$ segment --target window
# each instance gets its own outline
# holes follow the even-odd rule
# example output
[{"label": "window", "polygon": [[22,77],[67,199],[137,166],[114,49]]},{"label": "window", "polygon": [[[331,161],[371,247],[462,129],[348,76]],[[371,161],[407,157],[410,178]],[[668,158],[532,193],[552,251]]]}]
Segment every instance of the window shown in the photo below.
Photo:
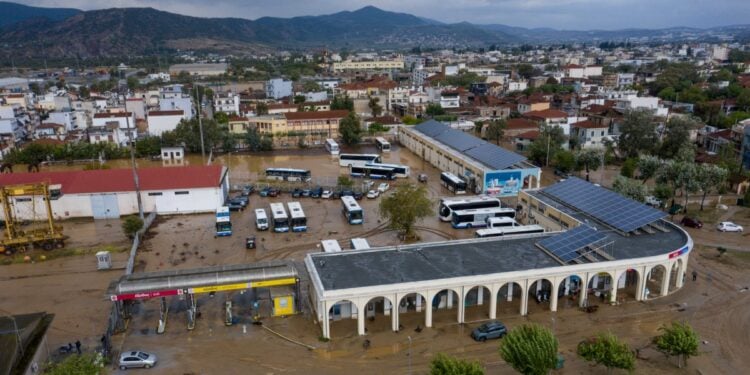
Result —
[{"label": "window", "polygon": [[28,202],[32,201],[32,198],[15,198],[15,201],[18,202]]},{"label": "window", "polygon": [[164,194],[161,192],[150,192],[149,191],[148,196],[161,196]]},{"label": "window", "polygon": [[178,195],[187,195],[191,193],[188,191],[177,191],[173,194]]}]

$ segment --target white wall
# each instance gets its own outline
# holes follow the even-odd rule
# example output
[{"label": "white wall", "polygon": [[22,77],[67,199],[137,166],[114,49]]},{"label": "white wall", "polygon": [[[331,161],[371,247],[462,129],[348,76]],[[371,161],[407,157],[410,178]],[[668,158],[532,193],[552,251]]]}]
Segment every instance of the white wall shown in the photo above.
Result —
[{"label": "white wall", "polygon": [[150,135],[158,136],[167,131],[171,131],[175,129],[179,122],[183,119],[183,115],[170,115],[166,116],[162,115],[156,116],[148,116],[148,131]]}]

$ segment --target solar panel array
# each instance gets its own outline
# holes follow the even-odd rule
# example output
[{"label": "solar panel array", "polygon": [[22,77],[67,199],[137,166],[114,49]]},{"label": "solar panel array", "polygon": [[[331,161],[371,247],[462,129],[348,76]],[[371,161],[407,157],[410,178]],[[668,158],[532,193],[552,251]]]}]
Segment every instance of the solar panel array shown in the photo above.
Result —
[{"label": "solar panel array", "polygon": [[573,177],[541,190],[546,194],[551,196],[601,221],[614,228],[627,233],[654,222],[666,216],[664,212],[650,207],[609,190],[597,186],[578,178]]},{"label": "solar panel array", "polygon": [[589,226],[582,225],[565,232],[545,239],[538,242],[538,244],[562,260],[567,263],[580,256],[578,250],[599,242],[608,237],[604,234]]},{"label": "solar panel array", "polygon": [[431,120],[415,126],[416,130],[484,164],[495,170],[506,169],[527,159],[520,155],[502,148],[461,131],[450,127],[434,120]]}]

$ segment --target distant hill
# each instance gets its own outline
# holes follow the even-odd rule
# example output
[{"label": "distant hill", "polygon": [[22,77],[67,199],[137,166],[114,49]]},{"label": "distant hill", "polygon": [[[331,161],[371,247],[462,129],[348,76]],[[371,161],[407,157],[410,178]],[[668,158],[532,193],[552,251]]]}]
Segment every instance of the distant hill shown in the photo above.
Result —
[{"label": "distant hill", "polygon": [[60,21],[81,12],[81,10],[68,8],[48,8],[27,6],[22,4],[0,1],[0,28],[19,23],[30,19],[37,18],[45,19],[53,21]]},{"label": "distant hill", "polygon": [[659,30],[635,29],[611,31],[570,31],[541,28],[531,29],[501,25],[477,25],[465,22],[448,24],[408,14],[386,11],[370,6],[354,11],[344,11],[328,15],[287,18],[264,17],[254,20],[235,18],[204,18],[185,16],[149,8],[117,8],[88,11],[69,9],[37,8],[0,1],[0,17],[5,23],[0,25],[0,53],[12,53],[27,57],[49,56],[64,57],[78,57],[143,55],[166,49],[201,49],[239,54],[249,51],[267,51],[273,48],[306,49],[315,48],[343,48],[404,49],[418,46],[438,48],[469,47],[530,43],[607,41],[634,38],[651,38],[695,40],[703,36],[750,35],[750,27],[742,25],[711,29],[674,28]]}]

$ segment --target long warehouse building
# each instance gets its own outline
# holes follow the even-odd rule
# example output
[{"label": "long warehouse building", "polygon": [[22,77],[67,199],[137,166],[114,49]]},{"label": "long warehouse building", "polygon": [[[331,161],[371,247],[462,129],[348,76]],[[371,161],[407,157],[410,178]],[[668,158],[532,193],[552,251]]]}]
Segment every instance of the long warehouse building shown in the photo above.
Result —
[{"label": "long warehouse building", "polygon": [[330,338],[332,322],[344,319],[357,319],[357,333],[366,334],[366,321],[380,314],[390,317],[392,331],[400,330],[399,316],[403,314],[424,314],[424,327],[433,327],[433,313],[445,309],[455,309],[458,323],[465,322],[467,309],[478,309],[486,318],[495,319],[501,306],[518,301],[518,314],[527,315],[529,297],[548,304],[551,311],[557,311],[559,300],[566,298],[583,307],[596,298],[616,304],[629,298],[638,301],[664,296],[682,287],[693,240],[683,229],[665,220],[665,213],[579,179],[572,178],[546,188],[521,192],[519,199],[521,207],[516,219],[525,224],[537,224],[545,227],[546,233],[419,244],[335,253],[311,253],[304,259],[311,278],[310,294],[323,337]]},{"label": "long warehouse building", "polygon": [[462,177],[467,183],[469,190],[479,194],[507,197],[515,197],[521,189],[540,188],[541,169],[528,162],[525,157],[434,120],[414,126],[400,126],[398,132],[398,139],[401,144],[440,170]]}]

